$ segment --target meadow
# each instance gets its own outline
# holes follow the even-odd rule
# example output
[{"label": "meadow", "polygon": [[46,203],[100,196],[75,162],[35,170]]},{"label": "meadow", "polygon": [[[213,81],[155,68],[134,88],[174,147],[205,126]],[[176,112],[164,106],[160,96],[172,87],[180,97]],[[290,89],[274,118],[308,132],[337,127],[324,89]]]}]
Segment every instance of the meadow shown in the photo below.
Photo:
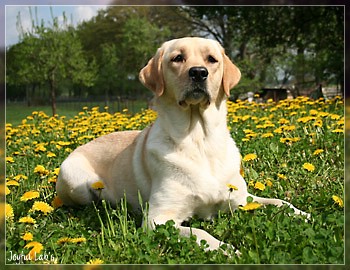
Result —
[{"label": "meadow", "polygon": [[[205,221],[195,218],[188,221],[187,226],[204,229],[216,237],[237,247],[242,256],[227,256],[221,251],[204,252],[205,243],[198,247],[194,238],[181,237],[170,221],[149,232],[141,227],[142,214],[134,213],[125,200],[121,201],[117,208],[113,208],[103,200],[93,205],[77,208],[70,208],[62,205],[55,192],[55,184],[61,162],[77,147],[99,136],[121,130],[142,129],[155,120],[156,112],[147,109],[133,115],[126,110],[112,114],[104,107],[84,108],[72,118],[61,115],[52,118],[42,111],[34,111],[18,124],[6,123],[6,184],[4,188],[6,197],[6,263],[45,264],[239,264],[344,264],[344,103],[342,98],[311,100],[303,96],[291,100],[284,100],[277,103],[270,100],[265,103],[249,103],[245,101],[228,102],[228,126],[232,135],[241,151],[243,168],[242,172],[249,186],[249,191],[259,196],[280,198],[311,214],[312,218],[306,221],[303,217],[292,215],[288,208],[270,206],[251,209],[241,208],[229,213],[219,213],[213,221]],[[147,205],[142,205],[146,213]]]}]

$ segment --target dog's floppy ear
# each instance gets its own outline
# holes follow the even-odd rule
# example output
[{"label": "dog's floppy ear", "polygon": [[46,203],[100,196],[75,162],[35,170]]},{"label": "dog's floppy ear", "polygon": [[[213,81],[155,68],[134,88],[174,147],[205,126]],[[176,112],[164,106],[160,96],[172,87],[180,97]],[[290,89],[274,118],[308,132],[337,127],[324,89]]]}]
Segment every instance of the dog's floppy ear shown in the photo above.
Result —
[{"label": "dog's floppy ear", "polygon": [[224,65],[223,77],[222,82],[224,91],[227,96],[230,96],[230,91],[239,81],[241,77],[241,73],[239,69],[235,66],[227,56],[225,53],[223,53]]},{"label": "dog's floppy ear", "polygon": [[150,59],[147,65],[141,70],[139,74],[139,78],[143,85],[154,92],[156,96],[160,96],[163,94],[164,90],[164,82],[161,64],[163,55],[163,49],[161,48],[160,47],[154,57]]}]

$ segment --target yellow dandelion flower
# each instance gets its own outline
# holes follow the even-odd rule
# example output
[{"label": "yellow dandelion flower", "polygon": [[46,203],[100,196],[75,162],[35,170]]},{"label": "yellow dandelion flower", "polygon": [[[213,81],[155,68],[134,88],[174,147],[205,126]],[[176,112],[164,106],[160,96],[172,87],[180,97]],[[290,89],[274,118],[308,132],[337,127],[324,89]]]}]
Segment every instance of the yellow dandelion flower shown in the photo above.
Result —
[{"label": "yellow dandelion flower", "polygon": [[53,172],[54,175],[58,176],[59,172],[60,172],[60,168],[55,168]]},{"label": "yellow dandelion flower", "polygon": [[331,113],[330,118],[333,120],[338,120],[342,117],[340,115],[332,114]]},{"label": "yellow dandelion flower", "polygon": [[41,144],[39,144],[34,150],[35,152],[39,152],[40,151],[45,152],[47,150],[45,146]]},{"label": "yellow dandelion flower", "polygon": [[247,135],[246,133],[246,138],[249,138],[247,139],[256,137],[259,135],[256,133],[248,133]]},{"label": "yellow dandelion flower", "polygon": [[279,179],[285,180],[288,178],[283,174],[278,173],[277,176]]},{"label": "yellow dandelion flower", "polygon": [[55,196],[51,204],[55,209],[61,207],[63,204],[62,200],[57,196]]},{"label": "yellow dandelion flower", "polygon": [[320,111],[318,114],[318,116],[323,117],[325,117],[329,115],[329,113],[328,112],[324,112]]},{"label": "yellow dandelion flower", "polygon": [[9,163],[14,163],[15,162],[13,157],[6,157],[6,162]]},{"label": "yellow dandelion flower", "polygon": [[313,120],[317,119],[315,117],[307,116],[308,117],[304,117],[297,119],[297,122],[307,123],[308,122],[312,120]]},{"label": "yellow dandelion flower", "polygon": [[323,126],[323,121],[320,119],[319,119],[315,121],[314,126],[322,128]]},{"label": "yellow dandelion flower", "polygon": [[70,142],[63,141],[59,141],[58,140],[57,145],[62,146],[67,146],[71,144]]},{"label": "yellow dandelion flower", "polygon": [[314,151],[313,154],[314,155],[318,155],[324,152],[324,150],[322,149],[318,149]]},{"label": "yellow dandelion flower", "polygon": [[289,124],[290,122],[288,119],[282,118],[280,119],[279,119],[278,123],[281,124]]},{"label": "yellow dandelion flower", "polygon": [[345,124],[345,120],[343,116],[343,118],[335,123],[338,125],[344,125]]},{"label": "yellow dandelion flower", "polygon": [[233,190],[237,190],[239,189],[235,186],[231,184],[227,184],[227,188],[228,187],[230,192],[232,192]]},{"label": "yellow dandelion flower", "polygon": [[333,201],[341,207],[343,207],[344,206],[343,201],[341,198],[335,195],[332,196]]},{"label": "yellow dandelion flower", "polygon": [[47,157],[50,157],[48,158],[52,157],[56,157],[56,154],[52,153],[53,152],[48,152],[47,155]]},{"label": "yellow dandelion flower", "polygon": [[9,195],[11,193],[10,189],[6,186],[5,187],[5,195]]},{"label": "yellow dandelion flower", "polygon": [[10,220],[14,218],[14,212],[12,206],[10,204],[6,203],[5,206],[5,215],[6,219]]},{"label": "yellow dandelion flower", "polygon": [[256,182],[254,186],[254,188],[262,191],[265,189],[265,185],[264,184],[260,182]]},{"label": "yellow dandelion flower", "polygon": [[312,109],[309,111],[310,115],[313,115],[314,116],[318,114],[318,111],[314,109]]},{"label": "yellow dandelion flower", "polygon": [[31,260],[35,260],[37,255],[42,251],[44,247],[43,246],[41,243],[37,242],[34,241],[29,243],[25,246],[23,247],[27,249],[32,248],[28,254]]},{"label": "yellow dandelion flower", "polygon": [[292,131],[296,129],[296,126],[295,125],[292,125],[288,126],[284,126],[281,128],[285,131]]},{"label": "yellow dandelion flower", "polygon": [[292,143],[300,141],[300,138],[298,137],[294,138],[280,138],[280,142],[283,143],[287,143],[285,144],[291,145]]},{"label": "yellow dandelion flower", "polygon": [[313,172],[315,170],[315,166],[310,163],[304,163],[303,166],[303,168],[309,171],[309,172]]},{"label": "yellow dandelion flower", "polygon": [[257,157],[257,155],[253,153],[249,154],[248,154],[244,156],[243,161],[251,161],[256,159]]},{"label": "yellow dandelion flower", "polygon": [[22,201],[26,202],[26,201],[34,199],[39,197],[40,196],[39,192],[35,191],[27,191],[29,192],[25,192],[20,199],[20,201]]},{"label": "yellow dandelion flower", "polygon": [[63,237],[57,240],[57,244],[63,245],[61,244],[69,243],[70,242],[70,238],[68,237]]},{"label": "yellow dandelion flower", "polygon": [[96,190],[101,190],[105,188],[103,187],[105,187],[103,182],[102,181],[98,181],[94,183],[91,185],[92,188]]},{"label": "yellow dandelion flower", "polygon": [[332,130],[332,133],[344,133],[344,129],[334,129],[336,130]]},{"label": "yellow dandelion flower", "polygon": [[274,186],[273,185],[272,181],[269,179],[267,180],[266,181],[266,185],[270,187]]},{"label": "yellow dandelion flower", "polygon": [[71,238],[69,241],[69,242],[77,244],[81,243],[85,243],[86,242],[86,238],[82,237],[78,237],[80,238]]},{"label": "yellow dandelion flower", "polygon": [[54,208],[50,206],[50,205],[45,202],[39,201],[35,201],[31,209],[31,211],[38,211],[42,212],[46,215],[54,210]]},{"label": "yellow dandelion flower", "polygon": [[6,182],[6,186],[19,186],[19,183],[17,181],[11,180]]},{"label": "yellow dandelion flower", "polygon": [[29,232],[26,233],[22,236],[21,237],[23,240],[28,241],[32,241],[33,239],[33,234]]},{"label": "yellow dandelion flower", "polygon": [[257,209],[263,205],[256,202],[251,202],[249,203],[248,203],[244,206],[238,207],[242,210],[249,211]]},{"label": "yellow dandelion flower", "polygon": [[265,133],[260,136],[263,138],[265,138],[274,137],[273,133],[269,132],[270,133]]},{"label": "yellow dandelion flower", "polygon": [[52,177],[48,179],[48,183],[56,183],[57,181],[56,175],[55,177]]},{"label": "yellow dandelion flower", "polygon": [[96,265],[105,263],[104,262],[104,261],[100,259],[91,259],[91,261],[90,259],[88,263],[87,261],[87,264]]},{"label": "yellow dandelion flower", "polygon": [[36,222],[32,217],[26,216],[28,217],[24,217],[20,218],[18,222],[22,223],[35,224]]},{"label": "yellow dandelion flower", "polygon": [[37,165],[34,170],[34,173],[38,173],[42,175],[47,175],[49,173],[48,169],[47,171],[43,165]]},{"label": "yellow dandelion flower", "polygon": [[279,134],[283,133],[283,131],[281,127],[280,127],[276,129],[275,128],[274,133],[278,133]]},{"label": "yellow dandelion flower", "polygon": [[28,178],[28,177],[22,174],[18,174],[20,175],[16,175],[15,177],[12,178],[16,181],[25,180],[29,179]]}]

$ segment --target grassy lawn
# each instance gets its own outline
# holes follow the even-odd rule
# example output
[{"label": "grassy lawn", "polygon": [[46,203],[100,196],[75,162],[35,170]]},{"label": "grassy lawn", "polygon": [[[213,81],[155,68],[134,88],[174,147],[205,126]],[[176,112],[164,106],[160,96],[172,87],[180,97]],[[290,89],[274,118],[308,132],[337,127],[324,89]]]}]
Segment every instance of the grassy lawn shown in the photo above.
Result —
[{"label": "grassy lawn", "polygon": [[[6,122],[11,123],[15,125],[21,124],[21,121],[29,115],[31,115],[33,111],[42,111],[46,114],[50,116],[52,115],[52,109],[50,105],[44,106],[33,106],[29,107],[24,103],[7,103],[6,106]],[[64,116],[68,119],[72,118],[78,114],[82,109],[82,108],[86,106],[90,108],[97,106],[104,110],[104,102],[90,102],[86,104],[77,102],[75,103],[57,103],[57,114],[60,116]],[[130,111],[135,113],[139,111],[147,106],[147,101],[143,100],[139,100],[135,101],[126,101],[118,103],[116,102],[110,102],[109,108],[107,110],[108,112],[113,113],[117,111],[120,111],[126,108]]]},{"label": "grassy lawn", "polygon": [[[50,106],[33,106],[29,107],[23,104],[7,104],[6,107],[6,121],[7,123],[11,123],[15,125],[19,125],[23,119],[24,119],[29,115],[31,115],[33,111],[42,111],[46,114],[48,115],[52,115],[52,110]],[[57,110],[57,114],[61,115],[65,115],[67,118],[71,118],[75,116],[79,111],[79,110],[72,108],[66,108],[58,106]]]},{"label": "grassy lawn", "polygon": [[[228,124],[232,135],[241,151],[242,157],[253,153],[257,157],[243,162],[243,174],[249,186],[249,192],[259,196],[285,199],[304,211],[311,213],[312,219],[306,222],[303,217],[291,215],[289,209],[270,206],[249,211],[239,209],[231,213],[221,213],[211,221],[205,221],[194,218],[188,221],[186,225],[196,228],[202,228],[219,239],[236,246],[243,255],[228,257],[220,251],[204,252],[205,243],[199,247],[193,238],[182,238],[170,222],[159,227],[154,231],[146,231],[141,226],[142,214],[134,213],[123,199],[115,210],[103,200],[96,204],[76,209],[60,205],[55,193],[55,183],[60,164],[74,148],[99,136],[118,130],[142,129],[154,121],[156,113],[150,110],[144,110],[134,115],[125,111],[113,114],[94,108],[81,111],[75,118],[67,117],[52,118],[39,110],[15,112],[21,108],[8,110],[6,166],[6,259],[11,258],[15,254],[29,255],[19,261],[15,259],[6,261],[10,264],[20,263],[33,264],[43,263],[76,264],[98,263],[107,264],[260,264],[344,264],[344,105],[341,99],[314,101],[301,97],[296,99],[260,104],[244,102],[228,103]],[[38,260],[29,260],[35,252]]]}]

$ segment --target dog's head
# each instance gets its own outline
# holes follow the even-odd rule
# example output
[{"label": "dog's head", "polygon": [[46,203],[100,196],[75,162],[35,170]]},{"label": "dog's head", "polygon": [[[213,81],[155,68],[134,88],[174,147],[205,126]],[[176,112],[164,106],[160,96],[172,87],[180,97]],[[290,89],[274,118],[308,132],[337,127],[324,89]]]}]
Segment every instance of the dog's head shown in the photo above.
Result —
[{"label": "dog's head", "polygon": [[217,41],[201,38],[183,38],[171,40],[166,42],[158,49],[156,54],[140,72],[139,77],[141,82],[158,96],[165,95],[176,100],[178,105],[185,108],[191,105],[201,104],[205,106],[215,101],[218,97],[221,90],[229,97],[230,89],[234,87],[240,79],[241,74],[239,70],[230,60],[226,55],[221,45]]}]

